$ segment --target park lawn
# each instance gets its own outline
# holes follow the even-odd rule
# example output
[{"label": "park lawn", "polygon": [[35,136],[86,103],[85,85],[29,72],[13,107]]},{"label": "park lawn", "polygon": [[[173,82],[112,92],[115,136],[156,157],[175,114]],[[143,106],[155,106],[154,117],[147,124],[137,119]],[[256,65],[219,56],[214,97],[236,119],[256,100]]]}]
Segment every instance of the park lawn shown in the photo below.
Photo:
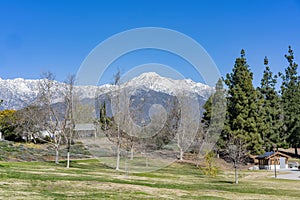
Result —
[{"label": "park lawn", "polygon": [[0,199],[299,199],[300,195],[300,181],[278,180],[271,178],[273,172],[263,171],[240,171],[240,183],[237,185],[233,184],[234,176],[233,171],[223,171],[215,178],[210,178],[204,175],[202,171],[191,164],[175,163],[157,171],[142,173],[132,173],[118,172],[103,164],[98,159],[92,159],[88,160],[77,160],[71,162],[71,168],[67,169],[64,162],[57,166],[52,162],[0,162]]}]

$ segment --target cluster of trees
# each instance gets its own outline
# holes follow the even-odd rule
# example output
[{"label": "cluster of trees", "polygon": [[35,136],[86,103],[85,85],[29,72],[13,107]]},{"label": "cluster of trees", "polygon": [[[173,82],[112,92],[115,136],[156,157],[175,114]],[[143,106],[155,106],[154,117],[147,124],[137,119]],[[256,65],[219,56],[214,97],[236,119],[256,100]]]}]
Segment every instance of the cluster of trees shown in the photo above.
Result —
[{"label": "cluster of trees", "polygon": [[[244,49],[236,60],[232,72],[227,74],[225,78],[219,80],[216,84],[216,91],[208,100],[204,106],[205,111],[202,119],[182,117],[183,110],[178,110],[178,107],[168,111],[170,118],[166,121],[164,129],[161,129],[164,135],[168,137],[164,144],[166,144],[172,140],[176,140],[179,160],[183,160],[183,154],[189,145],[191,140],[197,144],[198,151],[200,154],[209,149],[216,143],[215,149],[222,155],[233,162],[236,169],[241,161],[247,158],[247,155],[252,154],[256,155],[268,151],[272,151],[275,143],[277,148],[299,147],[300,141],[299,127],[300,107],[300,79],[297,73],[297,65],[294,61],[293,51],[290,46],[286,57],[288,65],[284,73],[274,74],[271,70],[266,56],[263,61],[264,71],[260,86],[256,88],[253,85],[253,75],[247,63]],[[141,146],[141,141],[139,137],[135,137],[136,132],[141,132],[141,130],[135,130],[133,126],[129,122],[131,112],[140,112],[138,109],[134,111],[117,110],[117,115],[110,118],[106,117],[105,111],[106,110],[105,103],[100,110],[100,118],[97,122],[105,132],[108,138],[116,144],[117,154],[117,170],[119,160],[120,148],[133,152],[134,147]],[[182,89],[181,95],[177,95],[177,102],[188,102],[189,100]],[[199,120],[199,129],[196,135],[190,134],[196,127],[192,121]],[[119,85],[120,77],[120,73],[116,77],[115,85]],[[123,107],[128,108],[124,103],[124,99],[120,98],[117,104],[123,103]],[[188,108],[180,107],[190,113],[194,112]],[[277,89],[278,79],[281,84],[280,90]],[[163,121],[160,115],[159,113],[157,122]],[[120,92],[120,86],[118,86],[116,92]],[[116,94],[115,97],[119,98],[120,94]],[[179,126],[182,122],[186,126]],[[190,119],[187,121],[182,121],[182,119]],[[149,143],[154,143],[150,138]],[[170,102],[169,106],[173,107]],[[114,119],[118,116],[118,120]]]},{"label": "cluster of trees", "polygon": [[[232,149],[232,145],[236,146],[236,149],[240,149],[240,153],[234,153],[239,156],[230,156],[236,162],[241,159],[246,153],[259,154],[264,152],[273,150],[273,146],[286,148],[291,147],[295,147],[295,153],[298,154],[297,149],[300,145],[300,76],[297,75],[297,65],[294,61],[294,53],[290,46],[285,57],[288,61],[288,65],[284,72],[277,75],[273,74],[268,63],[268,58],[264,57],[264,71],[260,86],[256,88],[252,85],[253,75],[247,63],[244,50],[241,51],[241,56],[236,59],[232,72],[227,74],[223,80],[227,88],[224,94],[227,102],[226,117],[220,138],[218,141],[218,150],[225,155],[229,153]],[[212,109],[210,99],[205,105],[204,121],[209,124],[210,120],[210,113]],[[279,78],[282,82],[278,92],[276,85]],[[216,88],[217,92],[221,88],[222,82],[219,81]]]},{"label": "cluster of trees", "polygon": [[[212,105],[213,97],[221,91],[225,91],[222,94],[226,100],[226,105],[225,120],[224,124],[220,124],[216,127],[222,128],[221,135],[218,141],[216,148],[226,159],[232,161],[236,172],[235,182],[238,183],[237,169],[239,164],[247,159],[249,154],[259,154],[267,151],[271,151],[278,147],[285,148],[291,147],[295,148],[295,154],[298,155],[297,149],[300,145],[300,76],[296,74],[298,65],[294,62],[294,54],[292,48],[289,46],[287,55],[285,55],[288,65],[283,73],[274,74],[271,70],[266,56],[264,59],[264,71],[260,86],[256,88],[252,85],[253,75],[247,63],[244,50],[241,50],[241,55],[236,60],[232,72],[227,74],[223,80],[219,80],[216,86],[216,93],[208,100],[204,106],[205,112],[203,118],[204,125],[211,124],[211,113],[213,109]],[[281,84],[279,90],[277,89],[278,79]],[[226,85],[226,91],[223,90],[223,81]],[[220,115],[225,114],[220,111]]]},{"label": "cluster of trees", "polygon": [[[55,160],[58,165],[59,162],[59,149],[62,144],[66,145],[67,151],[67,167],[69,167],[69,162],[70,150],[75,134],[74,105],[73,107],[74,88],[75,76],[69,76],[66,80],[63,88],[59,89],[54,76],[51,72],[42,73],[42,78],[39,83],[39,91],[36,100],[30,105],[20,110],[5,110],[0,112],[0,129],[5,139],[15,141],[20,141],[45,143],[49,143],[54,147],[56,156]],[[59,106],[55,107],[54,96],[56,96],[59,95],[64,99]],[[61,90],[61,95],[56,93]]]},{"label": "cluster of trees", "polygon": [[[161,102],[164,106],[155,104],[148,108],[149,99],[153,100],[147,92],[139,95],[137,99],[131,96],[132,92],[124,83],[121,88],[120,79],[120,73],[118,72],[115,76],[115,90],[108,94],[109,96],[111,108],[107,108],[105,101],[100,101],[96,104],[99,108],[99,118],[95,120],[95,124],[99,127],[110,141],[115,144],[116,154],[116,170],[120,170],[120,164],[121,150],[125,151],[129,153],[129,159],[133,160],[135,152],[146,157],[147,166],[147,156],[155,151],[160,149],[171,142],[175,137],[175,130],[179,129],[179,122],[181,119],[178,108],[180,99],[166,95]],[[181,137],[177,137],[177,145],[180,150],[181,160],[185,149],[184,140],[184,133]],[[112,109],[112,116],[107,115],[107,109]]]},{"label": "cluster of trees", "polygon": [[[256,88],[253,85],[253,74],[248,66],[244,49],[236,60],[232,72],[227,74],[225,78],[219,80],[216,84],[216,91],[208,100],[204,106],[205,111],[202,118],[196,115],[200,108],[192,108],[188,105],[195,105],[194,98],[190,98],[186,95],[184,90],[178,91],[178,95],[168,103],[167,113],[159,112],[160,108],[155,111],[151,119],[154,123],[148,127],[137,128],[129,119],[134,112],[139,119],[142,111],[137,108],[130,110],[129,99],[123,96],[128,94],[120,89],[120,72],[115,77],[116,92],[112,96],[116,97],[115,115],[110,117],[106,115],[106,107],[105,102],[100,104],[100,117],[95,122],[105,133],[109,140],[116,144],[117,154],[117,169],[119,169],[120,155],[121,148],[131,152],[132,160],[134,148],[144,148],[145,153],[148,148],[156,149],[175,140],[178,148],[179,159],[182,160],[184,151],[186,151],[192,140],[198,144],[198,153],[208,150],[217,142],[216,150],[233,161],[236,168],[239,162],[244,158],[247,153],[259,154],[265,151],[271,151],[274,144],[278,147],[294,147],[296,151],[300,144],[300,78],[297,74],[297,65],[294,61],[294,53],[290,46],[285,57],[288,62],[288,66],[283,73],[273,74],[269,65],[267,56],[264,60],[264,71],[260,86]],[[0,128],[3,135],[12,140],[17,140],[21,139],[52,143],[56,150],[56,161],[57,163],[60,144],[66,144],[69,154],[74,135],[75,121],[74,116],[75,108],[81,113],[79,105],[74,106],[74,76],[70,76],[65,83],[65,87],[61,95],[64,100],[59,109],[55,109],[53,100],[57,90],[53,73],[45,73],[40,81],[38,99],[31,105],[19,111],[7,110],[0,112]],[[47,138],[40,138],[38,133],[42,130],[52,134]],[[150,137],[146,140],[140,135],[146,133],[151,136],[152,132],[158,132],[154,137]],[[163,128],[159,126],[161,120],[165,122]],[[281,84],[279,91],[277,89],[278,79]],[[195,129],[199,129],[196,134],[191,134]],[[185,116],[185,112],[190,115]],[[178,109],[181,104],[181,110]]]}]

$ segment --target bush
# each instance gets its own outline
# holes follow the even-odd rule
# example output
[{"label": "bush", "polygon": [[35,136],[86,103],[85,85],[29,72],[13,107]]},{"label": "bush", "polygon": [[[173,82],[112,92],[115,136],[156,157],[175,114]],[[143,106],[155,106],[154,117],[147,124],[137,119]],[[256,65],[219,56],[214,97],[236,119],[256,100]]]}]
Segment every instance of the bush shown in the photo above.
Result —
[{"label": "bush", "polygon": [[210,177],[216,177],[219,171],[219,170],[215,165],[215,156],[216,156],[214,152],[212,151],[208,152],[207,152],[204,158],[205,158],[205,162],[206,166],[204,169],[204,174],[209,176]]}]

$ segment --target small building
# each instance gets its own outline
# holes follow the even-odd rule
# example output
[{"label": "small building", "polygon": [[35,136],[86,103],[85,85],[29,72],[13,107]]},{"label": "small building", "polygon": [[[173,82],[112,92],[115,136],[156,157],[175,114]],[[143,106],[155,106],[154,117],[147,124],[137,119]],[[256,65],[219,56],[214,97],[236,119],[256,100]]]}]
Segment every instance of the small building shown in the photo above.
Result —
[{"label": "small building", "polygon": [[288,159],[290,158],[289,156],[279,152],[267,152],[263,154],[256,157],[257,161],[258,159],[259,169],[273,170],[275,167],[276,164],[276,169],[287,169],[288,167]]}]

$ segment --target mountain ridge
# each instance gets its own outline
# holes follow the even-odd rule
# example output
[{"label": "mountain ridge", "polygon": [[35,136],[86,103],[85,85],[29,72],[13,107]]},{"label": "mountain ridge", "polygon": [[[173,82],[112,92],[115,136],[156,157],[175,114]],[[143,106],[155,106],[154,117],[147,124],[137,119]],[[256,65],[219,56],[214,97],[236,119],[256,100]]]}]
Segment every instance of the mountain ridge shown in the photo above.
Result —
[{"label": "mountain ridge", "polygon": [[[163,77],[154,72],[147,72],[149,73],[144,73],[124,83],[120,84],[120,87],[127,87],[132,89],[130,90],[135,90],[142,87],[142,88],[151,90],[175,96],[178,89],[183,89],[191,93],[195,93],[200,96],[206,99],[214,92],[214,88],[204,84],[195,82],[190,79],[175,80],[170,78]],[[10,109],[17,110],[25,107],[33,103],[37,96],[39,91],[38,84],[41,79],[26,79],[22,78],[8,79],[2,79],[0,76],[0,98],[4,101],[0,108],[2,110],[6,109]],[[81,86],[75,85],[75,92],[81,100],[86,99],[92,99],[99,95],[111,92],[115,90],[118,86],[107,84],[99,86]],[[54,97],[53,102],[61,102],[62,98],[59,94],[65,83],[57,81],[54,81],[58,88],[57,95]]]}]

